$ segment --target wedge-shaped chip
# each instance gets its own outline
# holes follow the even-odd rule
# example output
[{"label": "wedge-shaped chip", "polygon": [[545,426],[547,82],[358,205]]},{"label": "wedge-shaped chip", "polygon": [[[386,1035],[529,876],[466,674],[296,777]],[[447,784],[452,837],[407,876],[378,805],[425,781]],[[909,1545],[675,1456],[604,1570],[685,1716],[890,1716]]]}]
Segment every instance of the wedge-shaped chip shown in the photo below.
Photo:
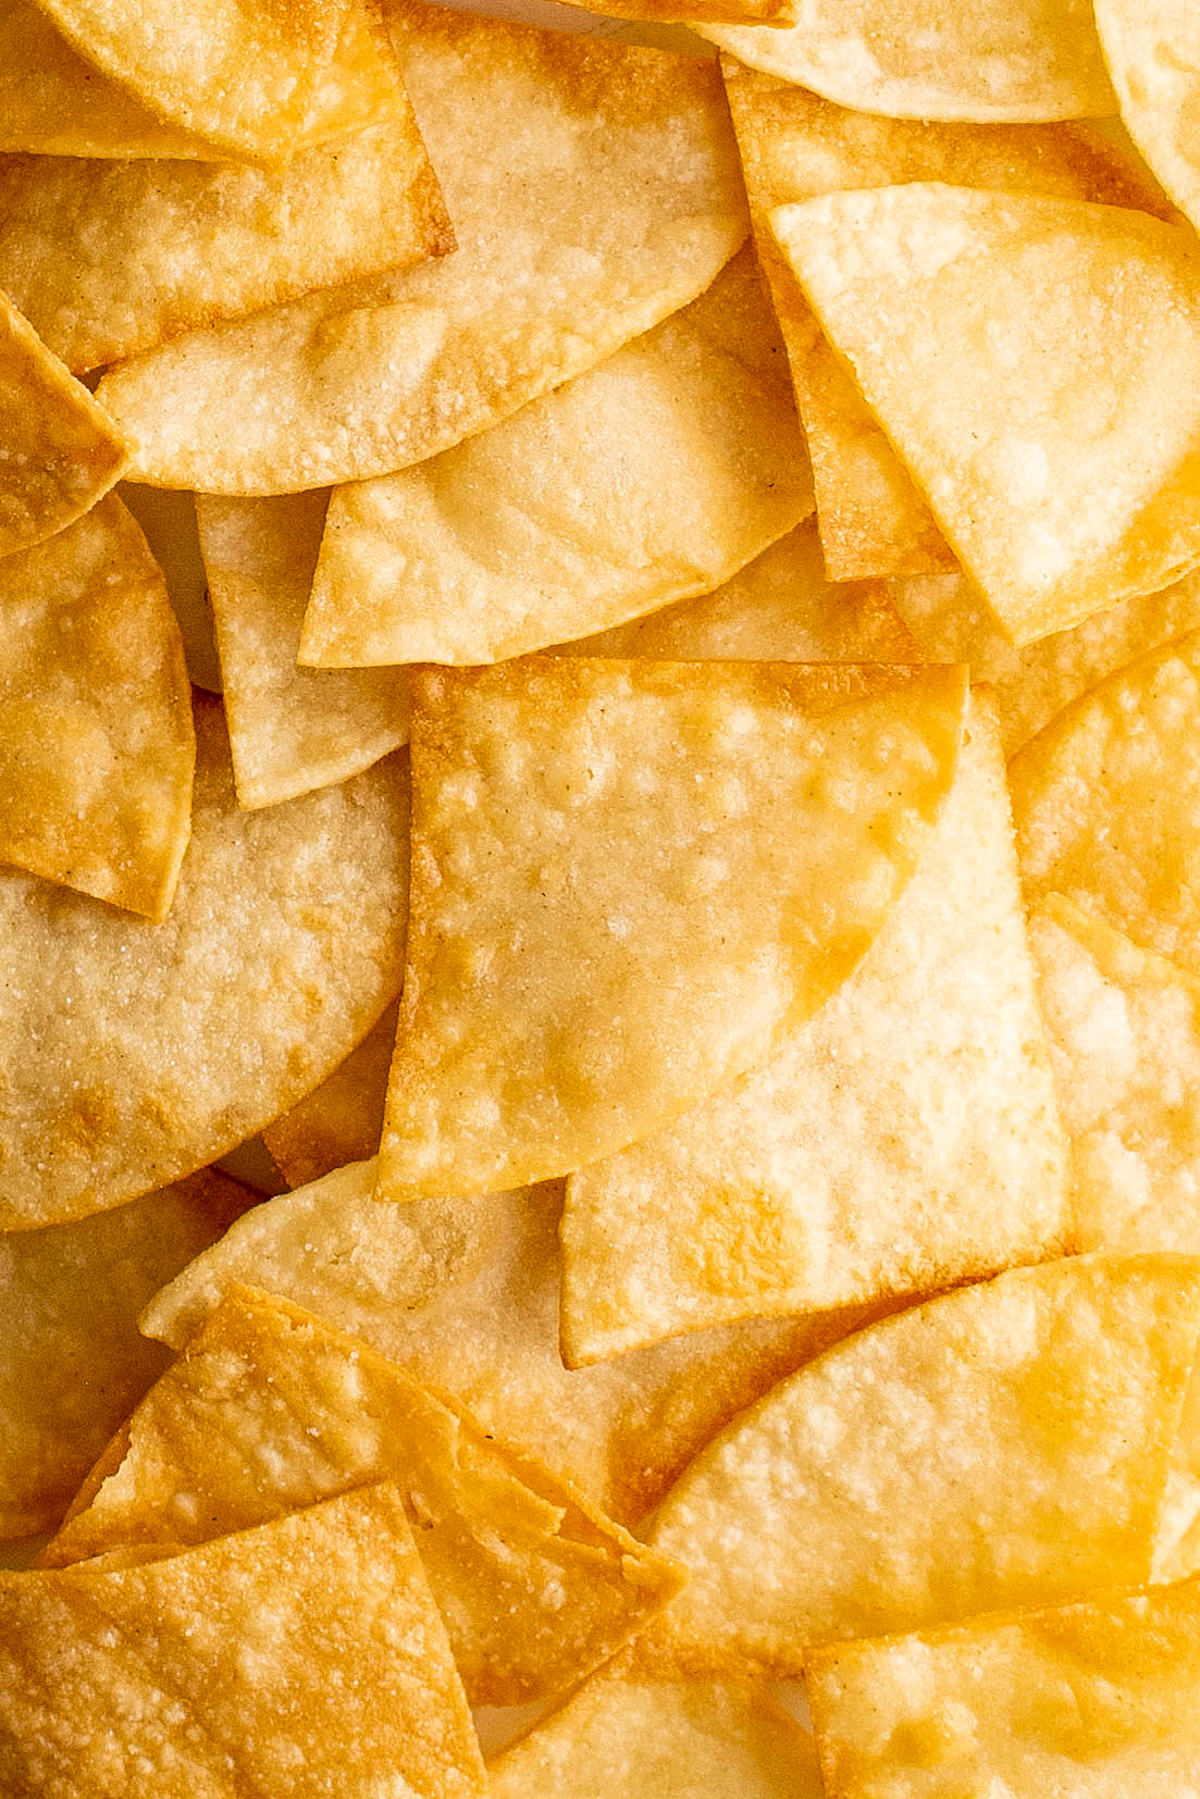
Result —
[{"label": "wedge-shaped chip", "polygon": [[118,1467],[97,1483],[45,1553],[46,1565],[59,1566],[119,1548],[196,1544],[375,1481],[391,1480],[401,1492],[433,1595],[445,1620],[456,1665],[472,1704],[515,1705],[557,1693],[602,1663],[680,1588],[682,1576],[539,1465],[498,1445],[462,1413],[360,1342],[277,1300],[236,1288],[136,1409],[111,1459],[125,1449]]},{"label": "wedge-shaped chip", "polygon": [[289,1187],[301,1187],[351,1162],[367,1160],[377,1153],[382,1127],[388,1073],[396,1035],[398,1005],[393,1005],[384,1013],[376,1026],[339,1067],[305,1098],[262,1131],[263,1141]]},{"label": "wedge-shaped chip", "polygon": [[393,476],[334,490],[300,650],[301,661],[319,667],[424,661],[478,665],[600,630],[675,599],[711,590],[812,511],[811,482],[778,330],[749,246],[699,299],[590,371],[452,451]]},{"label": "wedge-shaped chip", "polygon": [[187,161],[119,161],[39,156],[0,156],[0,286],[49,346],[73,371],[82,372],[135,354],[197,326],[247,314],[315,290],[392,269],[401,270],[453,248],[453,238],[428,158],[410,111],[406,117],[357,132],[298,155],[282,172]]},{"label": "wedge-shaped chip", "polygon": [[1200,975],[1200,634],[1198,630],[1135,661],[1065,708],[1012,760],[1010,778],[1022,876],[1028,898],[1034,902],[1054,892],[1143,945]]},{"label": "wedge-shaped chip", "polygon": [[380,1153],[380,1191],[389,1198],[487,1191],[572,1170],[638,1139],[762,1059],[853,972],[908,880],[952,780],[964,720],[962,670],[532,658],[487,669],[416,675],[413,690],[413,866],[405,980]]},{"label": "wedge-shaped chip", "polygon": [[0,1538],[17,1538],[51,1530],[108,1439],[166,1364],[162,1350],[139,1334],[134,1320],[148,1299],[226,1229],[252,1196],[219,1174],[205,1172],[97,1218],[5,1238],[0,1253]]},{"label": "wedge-shaped chip", "polygon": [[974,1620],[951,1629],[818,1649],[806,1678],[827,1792],[839,1799],[938,1799],[947,1794],[1002,1793],[1009,1799],[1043,1799],[1051,1793],[1089,1799],[1136,1793],[1148,1799],[1168,1799],[1195,1790],[1200,1772],[1200,1581],[1153,1591],[1107,1594],[1070,1606]]},{"label": "wedge-shaped chip", "polygon": [[1095,0],[1095,16],[1103,51],[1119,100],[1122,117],[1157,176],[1195,226],[1200,230],[1200,55],[1197,49],[1196,17],[1190,0]]},{"label": "wedge-shaped chip", "polygon": [[[261,500],[228,500],[198,495],[195,509],[216,630],[238,799],[246,808],[270,805],[356,774],[407,740],[408,723],[407,680],[399,671],[298,669],[295,658],[324,528],[327,494],[319,492]],[[374,1154],[379,1138],[363,1153]]]},{"label": "wedge-shaped chip", "polygon": [[920,183],[880,190],[837,194],[772,212],[772,226],[836,350],[847,360],[874,411],[929,500],[944,533],[1011,639],[1020,645],[1072,625],[1090,613],[1183,575],[1200,557],[1200,247],[1190,231],[1129,210]]},{"label": "wedge-shaped chip", "polygon": [[364,1340],[438,1392],[455,1395],[485,1430],[536,1455],[614,1517],[632,1524],[650,1509],[694,1454],[723,1423],[770,1385],[853,1327],[860,1317],[763,1320],[702,1334],[592,1369],[567,1372],[558,1351],[560,1187],[549,1185],[470,1201],[440,1200],[394,1206],[374,1200],[374,1163],[341,1169],[320,1182],[257,1207],[150,1304],[141,1322],[148,1333],[182,1349],[234,1281],[279,1293]]},{"label": "wedge-shaped chip", "polygon": [[1193,1363],[1200,1315],[1200,1259],[1103,1256],[1071,1259],[1015,1271],[916,1308],[849,1339],[770,1393],[699,1457],[661,1508],[650,1540],[691,1567],[693,1577],[663,1619],[675,1638],[716,1656],[748,1655],[798,1673],[813,1641],[918,1628],[1005,1606],[1057,1603],[1112,1581],[1143,1581],[1149,1574],[1168,1464]]},{"label": "wedge-shaped chip", "polygon": [[407,781],[404,766],[389,760],[346,784],[251,817],[236,810],[219,705],[197,698],[198,762],[193,832],[171,914],[161,926],[119,915],[93,901],[15,873],[0,876],[3,955],[0,1046],[5,1102],[0,1128],[4,1172],[0,1218],[5,1229],[31,1228],[106,1209],[212,1161],[257,1130],[331,1071],[370,1028],[399,985],[407,878]]},{"label": "wedge-shaped chip", "polygon": [[1200,574],[1194,572],[1164,590],[1131,598],[1090,616],[1068,631],[1056,633],[1018,650],[1000,632],[986,604],[961,576],[915,577],[890,584],[890,600],[927,659],[969,663],[972,681],[988,683],[995,694],[1005,752],[1011,757],[1067,705],[1136,658],[1200,626]]},{"label": "wedge-shaped chip", "polygon": [[112,1571],[91,1567],[0,1575],[0,1782],[14,1799],[223,1799],[253,1792],[319,1799],[334,1793],[419,1794],[424,1799],[464,1799],[483,1792],[483,1771],[462,1688],[395,1488],[375,1485],[163,1560]]},{"label": "wedge-shaped chip", "polygon": [[180,635],[162,574],[133,518],[114,494],[71,526],[30,549],[0,560],[0,860],[155,919],[166,917],[189,837],[195,748],[191,696]]},{"label": "wedge-shaped chip", "polygon": [[1116,109],[1090,10],[1083,0],[984,0],[953,8],[924,0],[801,0],[791,29],[702,27],[703,33],[746,63],[851,107],[900,118],[971,121],[1040,121],[1107,115]]},{"label": "wedge-shaped chip", "polygon": [[676,1333],[754,1315],[798,1313],[939,1288],[1073,1248],[1064,1152],[1025,938],[1002,758],[987,711],[975,706],[950,796],[912,880],[856,973],[778,1055],[658,1133],[570,1177],[564,1214],[563,1343],[568,1363],[601,1359]]},{"label": "wedge-shaped chip", "polygon": [[772,208],[832,191],[936,180],[971,187],[1020,190],[1136,208],[1167,216],[1171,208],[1135,160],[1089,126],[972,126],[892,120],[842,108],[804,90],[726,59],[721,64],[745,173],[758,246],[783,328],[814,470],[819,518],[829,573],[836,579],[929,572],[954,566],[954,558],[923,499],[855,384],[838,362],[765,222]]},{"label": "wedge-shaped chip", "polygon": [[438,264],[273,310],[255,319],[188,334],[105,377],[102,398],[139,442],[138,477],[156,485],[247,495],[291,491],[391,472],[444,450],[597,363],[703,291],[745,238],[747,222],[735,148],[716,72],[696,59],[565,35],[397,0],[391,19],[408,89],[455,228],[459,251]]}]

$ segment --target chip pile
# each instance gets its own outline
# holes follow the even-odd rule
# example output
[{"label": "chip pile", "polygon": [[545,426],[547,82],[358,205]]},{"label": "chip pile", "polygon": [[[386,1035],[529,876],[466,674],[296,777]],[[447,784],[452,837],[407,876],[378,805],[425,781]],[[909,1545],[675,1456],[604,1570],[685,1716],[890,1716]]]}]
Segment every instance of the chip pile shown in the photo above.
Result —
[{"label": "chip pile", "polygon": [[[1186,0],[617,0],[543,24],[388,0],[2,0],[0,20],[0,792],[0,1470],[0,1789],[7,1799],[1031,1799],[1192,1794],[1200,1778],[1200,15]],[[189,544],[209,597],[222,695],[191,688],[203,632],[186,599]]]}]

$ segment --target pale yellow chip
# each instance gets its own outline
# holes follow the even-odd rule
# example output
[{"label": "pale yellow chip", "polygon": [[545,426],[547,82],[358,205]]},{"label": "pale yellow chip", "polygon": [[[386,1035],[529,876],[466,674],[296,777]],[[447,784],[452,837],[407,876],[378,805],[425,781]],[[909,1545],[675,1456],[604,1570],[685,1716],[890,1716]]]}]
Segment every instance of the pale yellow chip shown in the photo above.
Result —
[{"label": "pale yellow chip", "polygon": [[1138,942],[1200,975],[1200,650],[1200,632],[1193,632],[1125,667],[1064,709],[1012,760],[1010,778],[1023,882],[1031,902],[1054,892]]},{"label": "pale yellow chip", "polygon": [[30,549],[0,561],[0,860],[159,921],[169,910],[190,833],[195,744],[191,696],[180,633],[161,572],[136,522],[113,493],[74,524]]},{"label": "pale yellow chip", "polygon": [[456,449],[398,474],[334,490],[300,647],[302,663],[327,667],[430,661],[451,665],[491,662],[597,631],[681,598],[710,591],[813,511],[811,480],[778,330],[751,249],[747,246],[699,299],[596,367]]},{"label": "pale yellow chip", "polygon": [[149,1298],[223,1232],[252,1196],[216,1172],[205,1172],[100,1217],[7,1238],[0,1256],[0,1539],[20,1538],[53,1529],[84,1476],[124,1417],[164,1368],[163,1350],[139,1334],[134,1320]]},{"label": "pale yellow chip", "polygon": [[4,1169],[0,1221],[5,1229],[29,1229],[110,1208],[222,1156],[324,1078],[366,1033],[399,986],[407,879],[407,779],[404,764],[390,759],[348,783],[251,816],[236,809],[220,707],[202,695],[197,700],[198,755],[193,833],[170,916],[156,926],[19,873],[0,874],[0,1048],[6,1088],[0,1135]]},{"label": "pale yellow chip", "polygon": [[270,1155],[290,1188],[301,1187],[351,1162],[368,1160],[377,1153],[382,1127],[388,1073],[394,1046],[399,1003],[388,1008],[369,1034],[331,1075],[295,1106],[263,1129],[262,1136]]},{"label": "pale yellow chip", "polygon": [[675,1334],[755,1315],[795,1313],[930,1291],[1074,1248],[1063,1142],[1025,937],[1003,764],[993,722],[975,705],[950,795],[912,879],[856,973],[774,1058],[647,1139],[570,1177],[564,1214],[563,1345],[568,1364],[598,1360]]},{"label": "pale yellow chip", "polygon": [[152,1302],[141,1320],[146,1332],[182,1349],[231,1285],[239,1281],[278,1293],[366,1341],[435,1390],[458,1398],[485,1430],[530,1452],[624,1524],[642,1518],[714,1431],[777,1380],[852,1328],[860,1317],[763,1320],[701,1334],[591,1369],[566,1371],[558,1351],[561,1256],[557,1234],[562,1195],[557,1183],[469,1201],[439,1200],[396,1206],[374,1200],[375,1164],[351,1165],[306,1188],[259,1205]]},{"label": "pale yellow chip", "polygon": [[375,1485],[145,1566],[0,1573],[0,1781],[6,1794],[59,1799],[229,1799],[250,1791],[307,1799],[335,1793],[420,1794],[422,1799],[467,1799],[484,1791],[484,1775],[466,1702],[397,1491]]},{"label": "pale yellow chip", "polygon": [[960,669],[531,657],[522,662],[415,676],[412,693],[413,855],[405,981],[380,1154],[380,1192],[390,1199],[488,1191],[576,1169],[645,1135],[760,1061],[835,991],[857,965],[907,883],[951,784],[963,727],[964,679]]},{"label": "pale yellow chip", "polygon": [[1095,0],[1096,24],[1124,122],[1163,185],[1194,224],[1200,230],[1200,56],[1193,0]]},{"label": "pale yellow chip", "polygon": [[967,1622],[957,1628],[818,1650],[806,1683],[819,1743],[826,1793],[833,1799],[939,1799],[950,1793],[1004,1794],[1007,1799],[1044,1799],[1053,1792],[1077,1799],[1114,1799],[1118,1794],[1170,1799],[1195,1790],[1200,1778],[1200,1581],[1143,1593],[1104,1594],[1072,1606]]},{"label": "pale yellow chip", "polygon": [[703,34],[745,63],[863,112],[920,120],[985,121],[1047,121],[1104,115],[1117,110],[1087,0],[969,0],[968,4],[947,7],[936,0],[801,0],[791,29],[701,27]]},{"label": "pale yellow chip", "polygon": [[915,577],[890,583],[889,598],[925,657],[931,660],[969,663],[972,681],[987,683],[995,694],[1005,754],[1012,757],[1068,704],[1141,655],[1200,626],[1200,574],[1194,572],[1163,590],[1133,597],[1089,616],[1074,627],[1017,650],[1001,633],[984,601],[960,575]]},{"label": "pale yellow chip", "polygon": [[406,741],[408,730],[407,676],[399,670],[310,670],[297,667],[296,654],[323,533],[328,495],[318,492],[258,500],[230,500],[200,495],[196,501],[197,525],[214,619],[239,803],[250,808],[271,805],[355,774]]},{"label": "pale yellow chip", "polygon": [[1165,584],[1200,561],[1200,249],[1192,232],[1131,210],[923,183],[827,196],[771,213],[772,227],[830,338],[929,501],[944,533],[1012,641],[1024,645],[1127,597]]},{"label": "pale yellow chip", "polygon": [[1011,1272],[920,1306],[853,1336],[773,1391],[701,1454],[660,1509],[649,1540],[690,1567],[692,1578],[662,1620],[674,1639],[718,1658],[749,1655],[796,1674],[814,1641],[919,1628],[1000,1607],[1058,1603],[1099,1585],[1144,1580],[1149,1575],[1167,1473],[1200,1328],[1200,1261],[1192,1257],[1078,1257]]},{"label": "pale yellow chip", "polygon": [[119,1464],[88,1491],[43,1556],[43,1565],[62,1566],[119,1548],[179,1548],[239,1530],[374,1481],[389,1480],[401,1491],[433,1595],[447,1626],[456,1665],[472,1704],[516,1705],[558,1693],[602,1663],[678,1591],[683,1577],[538,1464],[509,1451],[372,1349],[282,1302],[238,1287],[214,1312],[180,1358],[146,1395],[128,1423]]}]

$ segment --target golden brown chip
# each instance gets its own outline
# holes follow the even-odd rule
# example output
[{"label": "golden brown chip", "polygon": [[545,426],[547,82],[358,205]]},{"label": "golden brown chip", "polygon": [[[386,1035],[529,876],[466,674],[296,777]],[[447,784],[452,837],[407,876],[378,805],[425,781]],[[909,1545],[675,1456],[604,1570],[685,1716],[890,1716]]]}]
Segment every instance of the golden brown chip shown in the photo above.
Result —
[{"label": "golden brown chip", "polygon": [[661,1507],[649,1539],[690,1567],[692,1578],[662,1620],[674,1639],[721,1658],[745,1655],[799,1673],[811,1644],[822,1639],[916,1629],[999,1607],[1059,1603],[1099,1585],[1148,1579],[1170,1457],[1193,1364],[1200,1316],[1200,1259],[1168,1256],[1074,1258],[1010,1272],[925,1304],[848,1339],[769,1394],[702,1453]]},{"label": "golden brown chip", "polygon": [[0,1133],[4,1172],[0,1219],[7,1229],[29,1229],[111,1207],[210,1162],[256,1131],[323,1078],[365,1034],[399,986],[407,879],[407,782],[404,764],[388,760],[345,784],[251,816],[237,811],[219,705],[197,698],[198,764],[193,832],[170,917],[161,926],[120,915],[87,898],[13,872],[0,875],[3,956],[0,1045],[5,1101]]},{"label": "golden brown chip", "polygon": [[1120,104],[1121,115],[1155,173],[1198,230],[1200,226],[1200,62],[1197,52],[1196,16],[1190,0],[1095,0],[1096,22],[1104,54]]},{"label": "golden brown chip", "polygon": [[368,1160],[377,1153],[382,1127],[388,1073],[395,1040],[399,1002],[389,1007],[372,1030],[342,1064],[304,1099],[262,1130],[263,1141],[289,1187],[301,1187],[351,1162]]},{"label": "golden brown chip", "polygon": [[390,19],[420,127],[443,189],[460,249],[440,263],[182,337],[106,376],[98,391],[139,444],[137,478],[159,485],[242,495],[291,491],[387,473],[447,449],[595,364],[702,292],[741,244],[748,224],[732,134],[715,70],[693,58],[565,35],[398,0]]},{"label": "golden brown chip", "polygon": [[[324,528],[327,494],[318,492],[260,500],[230,500],[197,495],[196,516],[217,636],[238,801],[249,808],[271,805],[355,774],[406,741],[408,730],[407,678],[396,670],[310,670],[297,667],[296,654]],[[374,1154],[379,1138],[362,1154]]]},{"label": "golden brown chip", "polygon": [[421,1794],[423,1799],[467,1799],[484,1791],[483,1771],[462,1688],[395,1488],[375,1485],[273,1522],[143,1566],[0,1574],[0,1782],[17,1799],[238,1799],[248,1791],[317,1799],[334,1793]]},{"label": "golden brown chip", "polygon": [[836,990],[865,953],[908,880],[952,780],[964,719],[961,669],[529,658],[522,662],[413,678],[413,857],[406,973],[380,1153],[380,1192],[391,1199],[487,1191],[572,1170],[637,1140],[761,1060]]}]

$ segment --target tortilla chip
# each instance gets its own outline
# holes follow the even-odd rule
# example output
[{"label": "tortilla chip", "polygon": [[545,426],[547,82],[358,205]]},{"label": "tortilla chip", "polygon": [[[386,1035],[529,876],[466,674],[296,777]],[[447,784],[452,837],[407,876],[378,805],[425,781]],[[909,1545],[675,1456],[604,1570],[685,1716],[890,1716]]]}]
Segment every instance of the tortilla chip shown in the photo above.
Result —
[{"label": "tortilla chip", "polygon": [[1030,903],[1056,892],[1087,913],[1198,975],[1200,968],[1200,630],[1134,661],[1064,709],[1012,760],[1010,779],[1023,882]]},{"label": "tortilla chip", "polygon": [[106,376],[102,400],[139,441],[137,478],[159,485],[244,495],[292,491],[392,472],[449,448],[600,361],[703,291],[743,241],[748,226],[735,149],[716,71],[697,60],[398,1],[391,20],[408,88],[455,227],[459,250],[438,264],[271,310],[254,319],[190,333]]},{"label": "tortilla chip", "polygon": [[197,698],[198,763],[193,833],[170,918],[155,927],[15,872],[0,876],[3,954],[0,1022],[5,1102],[0,1128],[4,1173],[0,1221],[5,1229],[29,1229],[110,1208],[224,1155],[323,1078],[366,1033],[399,985],[407,878],[407,784],[403,764],[383,763],[347,784],[250,817],[236,810],[219,704]]},{"label": "tortilla chip", "polygon": [[1196,18],[1191,0],[1095,0],[1096,25],[1124,121],[1160,181],[1198,230],[1200,226],[1200,60],[1197,54]]},{"label": "tortilla chip", "polygon": [[309,1187],[258,1206],[151,1302],[141,1321],[146,1332],[182,1349],[235,1281],[279,1293],[368,1343],[433,1389],[461,1401],[484,1430],[531,1453],[622,1523],[633,1524],[646,1513],[715,1430],[778,1379],[854,1327],[862,1316],[758,1321],[705,1333],[591,1369],[568,1372],[558,1352],[561,1186],[554,1184],[464,1202],[445,1199],[394,1206],[374,1200],[375,1165],[353,1164]]},{"label": "tortilla chip", "polygon": [[1114,1793],[1184,1794],[1200,1780],[1200,1582],[1146,1592],[1107,1594],[1062,1608],[974,1620],[952,1629],[815,1650],[806,1684],[817,1732],[827,1793],[839,1799],[865,1799],[886,1792],[890,1799],[933,1799],[949,1792],[999,1794],[1024,1799],[1069,1792],[1073,1799],[1106,1799]]},{"label": "tortilla chip", "polygon": [[398,671],[298,669],[295,655],[321,543],[328,495],[318,492],[263,500],[229,500],[197,495],[196,514],[217,638],[239,804],[252,808],[270,805],[352,776],[406,741],[408,732],[408,680]]},{"label": "tortilla chip", "polygon": [[426,661],[478,665],[606,628],[674,600],[711,590],[812,511],[811,481],[779,334],[748,245],[699,299],[596,367],[487,432],[413,469],[335,490],[299,650],[302,663],[330,667]]},{"label": "tortilla chip", "polygon": [[995,694],[1005,752],[1010,758],[1068,704],[1141,655],[1200,626],[1200,575],[1194,572],[1164,590],[1134,597],[1090,616],[1072,628],[1017,650],[1000,632],[987,606],[961,576],[914,578],[890,584],[891,602],[928,660],[969,663],[973,682],[986,682]]},{"label": "tortilla chip", "polygon": [[1004,772],[993,722],[975,705],[952,790],[910,883],[858,970],[776,1057],[649,1138],[570,1177],[564,1213],[563,1347],[568,1366],[598,1360],[683,1332],[757,1315],[797,1313],[931,1291],[1073,1248],[1063,1143],[1027,949]]},{"label": "tortilla chip", "polygon": [[1130,210],[920,183],[887,189],[831,195],[771,213],[773,227],[837,351],[848,360],[869,403],[925,493],[948,539],[1010,638],[1021,646],[1131,595],[1164,585],[1200,561],[1200,250],[1193,233]]},{"label": "tortilla chip", "polygon": [[166,1365],[165,1353],[138,1333],[134,1320],[149,1298],[226,1229],[252,1196],[217,1172],[205,1172],[94,1219],[6,1238],[0,1266],[0,1539],[18,1538],[53,1529],[82,1478],[114,1430]]},{"label": "tortilla chip", "polygon": [[350,1162],[367,1160],[377,1153],[382,1127],[388,1073],[395,1040],[399,1002],[389,1007],[369,1034],[333,1073],[299,1103],[263,1129],[262,1137],[271,1157],[290,1188],[301,1187]]},{"label": "tortilla chip", "polygon": [[1032,122],[1103,116],[1116,109],[1087,0],[990,0],[949,8],[930,0],[809,0],[791,29],[700,26],[702,34],[753,68],[772,74],[848,107],[899,118],[925,120]]},{"label": "tortilla chip", "polygon": [[251,1789],[303,1799],[336,1792],[382,1793],[381,1769],[391,1793],[457,1799],[483,1793],[484,1776],[467,1706],[397,1491],[376,1485],[163,1560],[113,1571],[86,1565],[55,1571],[0,1574],[0,1772],[7,1792],[68,1799],[228,1799],[237,1790]]},{"label": "tortilla chip", "polygon": [[478,1193],[569,1171],[633,1142],[764,1058],[843,983],[870,945],[906,884],[950,786],[964,721],[962,670],[532,657],[479,670],[417,674],[412,690],[413,854],[406,972],[380,1152],[380,1193],[389,1198]]},{"label": "tortilla chip", "polygon": [[0,657],[0,860],[159,921],[169,910],[190,831],[195,742],[190,691],[180,635],[162,575],[135,521],[113,493],[73,525],[27,551],[0,559],[0,620],[4,621]]}]

